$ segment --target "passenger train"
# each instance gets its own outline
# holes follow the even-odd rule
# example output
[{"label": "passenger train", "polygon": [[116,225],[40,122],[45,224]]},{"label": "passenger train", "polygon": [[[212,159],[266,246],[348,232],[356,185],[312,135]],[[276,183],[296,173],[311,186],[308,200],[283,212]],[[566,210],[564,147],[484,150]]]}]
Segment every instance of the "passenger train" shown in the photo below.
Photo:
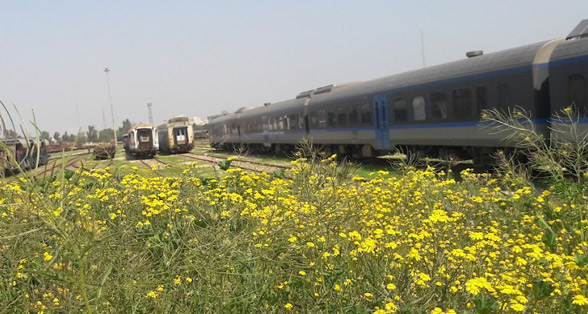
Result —
[{"label": "passenger train", "polygon": [[141,123],[133,126],[123,137],[123,147],[124,147],[127,159],[131,159],[135,157],[142,158],[153,158],[156,154],[159,147],[157,131],[155,127],[151,124],[145,123]]},{"label": "passenger train", "polygon": [[194,137],[193,126],[188,117],[182,116],[179,116],[172,118],[157,127],[159,142],[159,148],[161,152],[168,153],[183,153],[191,151],[194,146]]},{"label": "passenger train", "polygon": [[480,125],[481,112],[485,109],[511,110],[517,105],[530,113],[535,129],[548,139],[550,135],[550,117],[572,103],[580,114],[579,127],[582,132],[588,132],[586,95],[588,71],[588,20],[584,20],[566,37],[488,54],[477,51],[468,52],[465,59],[368,81],[339,85],[330,85],[301,93],[293,99],[254,108],[242,108],[235,112],[211,116],[207,125],[212,146],[218,148],[245,145],[253,149],[279,151],[292,149],[302,138],[311,138],[314,144],[322,145],[332,152],[361,157],[369,157],[390,152],[400,147],[417,154],[438,157],[447,154],[484,163],[489,154],[499,148],[512,147],[513,143],[505,142],[503,134],[492,134]]}]

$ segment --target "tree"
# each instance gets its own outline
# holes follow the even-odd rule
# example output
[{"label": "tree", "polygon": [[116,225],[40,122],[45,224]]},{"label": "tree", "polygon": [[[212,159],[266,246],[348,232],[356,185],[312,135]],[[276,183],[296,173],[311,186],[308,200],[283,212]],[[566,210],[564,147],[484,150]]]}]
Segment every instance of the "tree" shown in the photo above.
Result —
[{"label": "tree", "polygon": [[78,136],[75,136],[74,140],[77,147],[81,147],[86,141],[86,136],[84,132],[83,131],[79,131],[77,135]]},{"label": "tree", "polygon": [[19,136],[17,132],[13,130],[9,129],[5,129],[4,132],[4,136],[5,138],[14,139],[19,138]]},{"label": "tree", "polygon": [[101,130],[100,130],[98,134],[98,141],[101,142],[110,142],[113,138],[113,130],[109,128]]},{"label": "tree", "polygon": [[69,142],[70,138],[70,137],[67,131],[65,131],[64,135],[63,133],[61,140],[62,138],[62,142]]},{"label": "tree", "polygon": [[51,138],[50,134],[48,133],[50,132],[45,131],[41,131],[40,135],[40,139],[43,140],[47,140],[48,142]]},{"label": "tree", "polygon": [[53,136],[54,140],[57,142],[61,142],[62,137],[61,137],[60,133],[56,131]]},{"label": "tree", "polygon": [[90,125],[88,127],[87,136],[87,140],[90,142],[97,142],[98,140],[99,135],[98,132],[94,126]]},{"label": "tree", "polygon": [[122,121],[122,127],[118,128],[117,133],[117,138],[119,138],[124,134],[128,133],[132,126],[132,122],[128,119],[126,119]]}]

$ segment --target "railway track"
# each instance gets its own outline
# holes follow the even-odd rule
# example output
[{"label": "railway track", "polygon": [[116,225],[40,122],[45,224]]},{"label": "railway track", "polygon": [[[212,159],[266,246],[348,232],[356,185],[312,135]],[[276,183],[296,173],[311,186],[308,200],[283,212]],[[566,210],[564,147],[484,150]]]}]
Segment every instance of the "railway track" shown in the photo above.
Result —
[{"label": "railway track", "polygon": [[[250,171],[257,172],[263,172],[270,173],[287,169],[292,168],[287,165],[283,165],[272,163],[266,163],[257,161],[247,160],[233,160],[232,163],[235,167]],[[207,162],[212,164],[216,164],[227,159],[223,158],[219,158],[191,153],[184,153],[179,155],[192,159]]]},{"label": "railway track", "polygon": [[[78,153],[65,157],[53,159],[50,159],[48,163],[42,167],[35,169],[32,175],[40,179],[44,179],[48,177],[52,177],[55,173],[61,171],[61,169],[66,169],[72,171],[76,170],[82,166],[81,159],[86,156],[92,153]],[[87,171],[89,169],[83,168]]]},{"label": "railway track", "polygon": [[160,165],[161,166],[166,167],[164,166],[169,166],[171,165],[167,162],[163,161],[160,159],[156,157],[155,157],[151,159],[139,159],[139,160],[142,164],[148,168],[152,168],[155,165],[158,169]]}]

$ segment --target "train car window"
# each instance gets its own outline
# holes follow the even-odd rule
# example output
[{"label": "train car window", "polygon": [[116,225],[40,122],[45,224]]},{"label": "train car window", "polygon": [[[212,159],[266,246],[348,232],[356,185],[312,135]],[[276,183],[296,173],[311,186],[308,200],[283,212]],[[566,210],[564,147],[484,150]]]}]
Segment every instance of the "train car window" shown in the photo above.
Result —
[{"label": "train car window", "polygon": [[510,107],[511,105],[511,98],[510,85],[506,83],[502,83],[497,85],[497,103],[499,108],[506,109]]},{"label": "train car window", "polygon": [[349,118],[349,124],[351,125],[355,125],[359,123],[359,113],[358,109],[356,105],[354,105],[349,107],[349,114],[348,112]]},{"label": "train car window", "polygon": [[453,97],[453,113],[455,117],[462,119],[470,116],[472,111],[472,96],[470,88],[464,88],[462,89],[458,89],[454,90],[452,95]]},{"label": "train car window", "polygon": [[422,96],[415,96],[412,101],[413,119],[417,121],[421,121],[426,119],[425,100],[426,99]]},{"label": "train car window", "polygon": [[448,115],[448,105],[447,94],[443,92],[438,92],[440,93],[432,93],[430,97],[432,105],[432,118],[435,119],[447,119]]},{"label": "train car window", "polygon": [[339,126],[343,126],[347,125],[347,113],[345,108],[342,107],[337,109],[337,122]]},{"label": "train car window", "polygon": [[298,123],[298,129],[300,130],[304,129],[304,119],[303,115],[299,114],[297,115]]},{"label": "train car window", "polygon": [[399,122],[403,122],[408,120],[407,102],[403,97],[402,99],[398,99],[394,100],[393,105],[394,117],[394,121]]},{"label": "train car window", "polygon": [[335,126],[336,124],[336,116],[335,112],[331,111],[330,110],[327,114],[328,127],[329,126]]},{"label": "train car window", "polygon": [[327,115],[325,110],[320,110],[319,113],[319,128],[325,128],[327,125]]},{"label": "train car window", "polygon": [[273,125],[273,130],[275,130],[273,131],[278,130],[278,125],[277,120],[276,118],[272,118],[271,120]]},{"label": "train car window", "polygon": [[483,110],[488,109],[487,101],[487,97],[486,86],[479,86],[477,87],[476,88],[476,104],[478,109],[478,113],[481,113]]},{"label": "train car window", "polygon": [[371,108],[370,104],[365,103],[367,104],[362,104],[360,107],[361,123],[364,124],[371,124],[373,123],[372,119]]},{"label": "train car window", "polygon": [[288,125],[290,130],[294,130],[298,129],[298,115],[289,115],[288,120],[289,124]]},{"label": "train car window", "polygon": [[568,103],[565,105],[573,105],[579,112],[582,116],[586,116],[586,82],[584,78],[581,74],[573,74],[568,79]]},{"label": "train car window", "polygon": [[281,130],[285,130],[286,128],[286,123],[285,119],[286,120],[285,116],[280,116],[278,119],[278,129]]},{"label": "train car window", "polygon": [[318,121],[318,117],[317,112],[313,111],[309,113],[309,122],[311,127],[313,128],[317,128],[319,125]]}]

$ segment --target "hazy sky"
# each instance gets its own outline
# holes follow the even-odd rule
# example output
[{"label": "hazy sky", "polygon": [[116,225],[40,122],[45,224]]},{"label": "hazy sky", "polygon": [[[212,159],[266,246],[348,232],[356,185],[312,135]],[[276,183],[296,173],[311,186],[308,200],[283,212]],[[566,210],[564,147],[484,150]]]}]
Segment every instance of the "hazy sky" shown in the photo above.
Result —
[{"label": "hazy sky", "polygon": [[422,67],[421,31],[424,35],[426,65],[433,65],[465,58],[465,51],[480,49],[491,52],[565,36],[583,19],[588,18],[588,1],[343,1],[253,1],[108,1],[26,1],[0,0],[0,100],[11,107],[15,104],[28,122],[34,109],[40,128],[51,132],[76,131],[90,124],[102,130],[104,110],[108,125],[112,125],[110,114],[105,67],[111,68],[110,83],[117,127],[125,117],[134,122],[148,121],[147,103],[151,102],[156,123],[179,114],[202,117],[247,106],[256,106],[291,98],[302,91],[329,84],[373,79]]}]

